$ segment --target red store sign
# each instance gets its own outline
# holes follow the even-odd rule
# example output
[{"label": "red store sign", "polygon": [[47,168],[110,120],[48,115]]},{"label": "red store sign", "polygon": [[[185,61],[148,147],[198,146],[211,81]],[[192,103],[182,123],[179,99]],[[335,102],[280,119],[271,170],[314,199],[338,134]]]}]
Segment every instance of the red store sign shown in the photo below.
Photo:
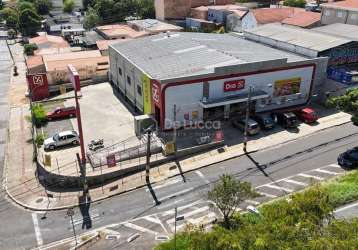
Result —
[{"label": "red store sign", "polygon": [[224,92],[235,91],[242,89],[245,87],[245,79],[238,79],[240,80],[235,80],[224,82]]}]

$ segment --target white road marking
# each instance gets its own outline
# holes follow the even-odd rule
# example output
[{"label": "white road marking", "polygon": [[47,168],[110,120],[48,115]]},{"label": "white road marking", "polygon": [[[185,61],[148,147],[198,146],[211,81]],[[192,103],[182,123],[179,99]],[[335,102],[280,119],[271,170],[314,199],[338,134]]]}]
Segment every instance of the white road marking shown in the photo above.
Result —
[{"label": "white road marking", "polygon": [[358,202],[355,203],[351,204],[350,204],[346,206],[340,208],[334,211],[335,212],[340,212],[351,208],[354,207],[358,206]]},{"label": "white road marking", "polygon": [[276,198],[279,196],[270,194],[263,192],[257,192],[260,194],[267,197],[272,198]]},{"label": "white road marking", "polygon": [[43,241],[39,225],[38,218],[36,213],[32,213],[32,218],[34,226],[35,234],[37,242],[38,247],[43,245]]},{"label": "white road marking", "polygon": [[144,219],[151,222],[161,225],[162,224],[160,220],[157,218],[155,218],[151,216],[147,216],[133,220],[134,221],[138,220],[143,218]]},{"label": "white road marking", "polygon": [[341,169],[341,168],[342,167],[337,164],[330,164],[329,167],[333,167]]},{"label": "white road marking", "polygon": [[210,181],[203,175],[201,171],[197,170],[195,172],[206,184],[210,184]]},{"label": "white road marking", "polygon": [[252,200],[245,200],[245,202],[251,204],[255,205],[259,205],[260,203],[260,202]]},{"label": "white road marking", "polygon": [[160,201],[164,200],[180,195],[184,193],[189,192],[195,189],[192,187],[190,188],[188,188],[172,194],[161,198],[158,200],[162,200]]},{"label": "white road marking", "polygon": [[[171,179],[164,183],[159,185],[157,185],[151,188],[154,190],[155,190],[165,187],[175,184],[182,181],[182,179],[178,178],[174,179]],[[149,192],[150,191],[147,187],[146,190],[146,192]]]},{"label": "white road marking", "polygon": [[126,223],[121,224],[127,227],[141,232],[145,232],[150,233],[156,235],[159,233],[152,230],[145,228],[129,222],[124,222]]},{"label": "white road marking", "polygon": [[284,179],[286,180],[282,180],[289,183],[291,183],[302,186],[308,186],[308,184],[303,182],[293,180],[289,179]]},{"label": "white road marking", "polygon": [[298,176],[307,177],[305,178],[310,178],[322,181],[323,179],[324,181],[324,178],[313,175],[303,173],[299,173],[301,174],[298,174]]},{"label": "white road marking", "polygon": [[[186,220],[186,217],[189,217],[199,213],[204,212],[208,210],[209,210],[209,206],[205,206],[198,209],[194,210],[183,214],[177,215],[177,217],[184,216],[184,220]],[[171,224],[174,223],[174,218],[171,218],[166,221],[167,224]]]},{"label": "white road marking", "polygon": [[165,204],[161,204],[158,206],[156,206],[157,209],[161,209],[165,208],[170,207],[184,200],[185,199],[179,199],[175,201],[164,205]]},{"label": "white road marking", "polygon": [[[190,207],[192,207],[203,202],[202,200],[198,200],[194,202],[183,206],[177,207],[177,211],[181,211],[186,209]],[[167,211],[166,211],[161,214],[163,216],[171,215],[175,213],[174,209],[172,209]]]},{"label": "white road marking", "polygon": [[[216,218],[216,214],[212,212],[211,212],[208,214],[195,219],[191,218],[188,219],[187,222],[192,224],[197,225],[202,224],[202,223],[205,219],[209,220],[205,222],[205,224],[209,224],[213,222]],[[187,223],[183,223],[179,225],[177,225],[177,231],[179,231],[179,230],[187,225]],[[174,232],[175,229],[173,224],[172,226],[171,224],[170,229]]]},{"label": "white road marking", "polygon": [[326,170],[325,170],[319,168],[312,170],[312,171],[324,173],[334,175],[338,175],[339,173]]},{"label": "white road marking", "polygon": [[282,190],[290,193],[294,191],[291,189],[279,186],[270,184],[267,184],[263,186],[271,188],[273,189]]}]

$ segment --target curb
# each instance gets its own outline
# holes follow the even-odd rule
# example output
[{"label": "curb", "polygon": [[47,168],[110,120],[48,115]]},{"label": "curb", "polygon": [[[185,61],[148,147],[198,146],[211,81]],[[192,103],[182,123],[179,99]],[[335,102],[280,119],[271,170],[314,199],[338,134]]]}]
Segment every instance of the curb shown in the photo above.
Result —
[{"label": "curb", "polygon": [[[78,207],[80,204],[61,206],[53,208],[45,209],[41,209],[27,205],[19,201],[10,194],[7,189],[7,187],[5,184],[5,189],[7,194],[13,202],[27,210],[36,211],[43,211],[41,212],[50,211],[57,211],[75,207]],[[351,121],[350,121],[324,128],[313,132],[304,136],[273,145],[269,146],[259,149],[247,152],[249,153],[253,153],[266,150],[272,148],[304,138],[305,138],[316,132],[321,132],[331,128],[342,126],[351,123]],[[144,187],[148,185],[143,184],[118,193],[112,194],[107,196],[92,200],[91,203],[96,203],[112,197],[135,191]],[[240,157],[246,154],[245,153],[241,153],[236,155],[208,164],[192,169],[182,172],[187,173],[194,171],[216,164],[220,163]],[[181,173],[177,173],[172,175],[167,176],[163,179],[159,182],[181,175]],[[7,167],[6,160],[4,166],[4,172]],[[159,181],[155,181],[150,183],[155,185]]]}]

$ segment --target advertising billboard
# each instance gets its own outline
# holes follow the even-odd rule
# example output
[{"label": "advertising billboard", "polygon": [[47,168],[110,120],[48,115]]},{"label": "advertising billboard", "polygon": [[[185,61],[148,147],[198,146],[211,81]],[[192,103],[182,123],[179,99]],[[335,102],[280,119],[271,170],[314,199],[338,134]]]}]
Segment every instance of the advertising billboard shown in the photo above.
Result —
[{"label": "advertising billboard", "polygon": [[274,83],[274,89],[273,96],[277,97],[280,96],[284,96],[296,94],[300,92],[300,86],[302,81],[301,77],[296,77],[294,78],[284,79],[280,80],[276,80]]},{"label": "advertising billboard", "polygon": [[245,79],[238,79],[240,80],[236,80],[228,81],[224,82],[224,92],[227,92],[240,90],[244,88],[245,86]]},{"label": "advertising billboard", "polygon": [[144,74],[143,73],[142,77],[143,99],[143,108],[144,114],[151,114],[152,112],[151,94],[150,80],[148,76]]}]

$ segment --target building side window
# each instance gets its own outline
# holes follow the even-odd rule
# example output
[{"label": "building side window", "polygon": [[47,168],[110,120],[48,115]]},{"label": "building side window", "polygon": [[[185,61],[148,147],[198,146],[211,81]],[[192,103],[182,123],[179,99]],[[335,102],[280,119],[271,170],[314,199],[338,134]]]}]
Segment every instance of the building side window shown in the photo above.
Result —
[{"label": "building side window", "polygon": [[351,14],[351,19],[357,20],[358,18],[358,14]]},{"label": "building side window", "polygon": [[142,96],[142,91],[141,86],[137,85],[137,91],[138,95]]},{"label": "building side window", "polygon": [[129,76],[127,76],[127,81],[128,85],[131,85],[131,80]]},{"label": "building side window", "polygon": [[342,18],[343,16],[343,12],[339,11],[337,11],[336,15],[338,18]]},{"label": "building side window", "polygon": [[325,10],[324,15],[326,16],[330,16],[330,10]]},{"label": "building side window", "polygon": [[122,75],[122,69],[120,68],[118,68],[119,75],[123,76]]}]

